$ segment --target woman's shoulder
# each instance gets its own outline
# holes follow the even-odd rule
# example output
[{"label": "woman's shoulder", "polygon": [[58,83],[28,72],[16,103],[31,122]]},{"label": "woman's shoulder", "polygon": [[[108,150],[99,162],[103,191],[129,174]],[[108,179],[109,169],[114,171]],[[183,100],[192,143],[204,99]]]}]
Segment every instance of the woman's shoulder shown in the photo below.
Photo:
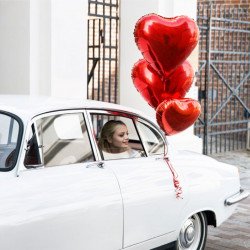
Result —
[{"label": "woman's shoulder", "polygon": [[132,149],[130,151],[130,156],[133,157],[141,157],[145,156],[144,152],[140,150],[136,150]]},{"label": "woman's shoulder", "polygon": [[105,159],[115,159],[130,158],[143,157],[145,156],[144,152],[139,150],[129,149],[129,150],[119,153],[111,153],[104,151],[102,151],[104,158]]},{"label": "woman's shoulder", "polygon": [[130,157],[130,153],[127,151],[119,153],[111,153],[103,151],[102,152],[105,160],[106,159],[115,159],[124,158],[128,158]]}]

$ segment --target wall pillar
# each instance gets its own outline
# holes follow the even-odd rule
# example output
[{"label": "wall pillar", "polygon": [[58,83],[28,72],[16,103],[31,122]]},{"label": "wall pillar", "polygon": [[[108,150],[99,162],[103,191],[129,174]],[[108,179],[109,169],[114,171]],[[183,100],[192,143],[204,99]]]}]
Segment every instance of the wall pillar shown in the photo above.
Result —
[{"label": "wall pillar", "polygon": [[30,95],[48,95],[56,97],[81,98],[86,99],[87,93],[87,44],[87,14],[88,2],[84,0],[32,0],[30,3]]},{"label": "wall pillar", "polygon": [[136,108],[142,111],[145,111],[149,116],[154,117],[155,112],[153,108],[148,105],[137,91],[134,86],[131,77],[131,71],[133,66],[139,59],[143,58],[137,47],[135,43],[133,34],[135,25],[138,19],[144,15],[150,13],[157,13],[158,9],[157,0],[147,0],[147,3],[145,5],[145,0],[122,0],[120,8],[120,21],[121,25],[120,36],[120,104],[130,107]]},{"label": "wall pillar", "polygon": [[60,97],[79,98],[86,99],[87,93],[87,33],[88,1],[84,0],[7,0],[0,0],[0,30],[1,34],[0,45],[0,94],[29,94],[34,96],[39,95],[48,95]]},{"label": "wall pillar", "polygon": [[0,0],[0,32],[1,36],[0,43],[0,94],[29,94],[29,0],[7,0]]},{"label": "wall pillar", "polygon": [[34,96],[39,95],[51,95],[51,0],[31,0],[30,3],[30,9],[29,13],[30,21],[30,37],[30,44],[29,71],[29,91],[30,95]]},{"label": "wall pillar", "polygon": [[87,99],[87,19],[88,1],[84,0],[53,0],[51,3],[51,95],[54,96]]}]

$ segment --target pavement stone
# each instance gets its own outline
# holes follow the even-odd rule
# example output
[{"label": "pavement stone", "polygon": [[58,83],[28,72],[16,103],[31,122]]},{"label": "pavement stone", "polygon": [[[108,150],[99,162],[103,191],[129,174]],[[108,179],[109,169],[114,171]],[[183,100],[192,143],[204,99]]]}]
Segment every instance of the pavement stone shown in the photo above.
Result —
[{"label": "pavement stone", "polygon": [[[240,202],[234,214],[218,228],[209,227],[207,241],[206,250],[250,250],[250,197],[249,197],[241,202]],[[236,166],[239,168],[241,183],[242,188],[246,190],[250,191],[250,151],[235,151],[231,152],[212,155],[211,157],[216,159],[219,161],[231,164]]]}]

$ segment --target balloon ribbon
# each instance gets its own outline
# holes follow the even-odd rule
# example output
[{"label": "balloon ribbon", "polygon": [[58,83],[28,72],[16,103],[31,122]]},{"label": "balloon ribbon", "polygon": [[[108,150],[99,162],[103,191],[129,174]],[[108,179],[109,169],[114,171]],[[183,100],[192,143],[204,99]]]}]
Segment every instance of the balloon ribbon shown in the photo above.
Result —
[{"label": "balloon ribbon", "polygon": [[172,174],[173,178],[173,183],[175,188],[176,198],[180,198],[182,199],[184,198],[180,195],[183,193],[182,188],[180,185],[180,183],[178,179],[178,175],[171,163],[168,157],[164,157],[164,159],[168,166]]}]

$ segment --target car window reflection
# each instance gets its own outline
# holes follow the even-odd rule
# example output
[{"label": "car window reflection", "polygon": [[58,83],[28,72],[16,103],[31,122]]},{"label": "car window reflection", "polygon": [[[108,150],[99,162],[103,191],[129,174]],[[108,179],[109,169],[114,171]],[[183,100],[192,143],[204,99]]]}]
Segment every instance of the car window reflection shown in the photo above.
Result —
[{"label": "car window reflection", "polygon": [[4,171],[13,168],[17,157],[17,149],[19,130],[20,132],[19,124],[15,118],[9,115],[1,113],[0,116],[0,125],[1,123],[0,130],[0,170]]},{"label": "car window reflection", "polygon": [[[33,160],[31,163],[27,153],[25,159],[26,167],[32,166],[33,163],[38,164],[42,163],[46,167],[65,165],[94,161],[94,157],[91,145],[89,139],[84,118],[82,113],[78,113],[74,114],[69,114],[55,115],[42,118],[36,121],[35,125],[37,137],[34,138],[39,142],[36,142],[36,156],[41,149],[42,161],[39,160],[37,156]],[[29,150],[31,152],[31,145]]]}]

